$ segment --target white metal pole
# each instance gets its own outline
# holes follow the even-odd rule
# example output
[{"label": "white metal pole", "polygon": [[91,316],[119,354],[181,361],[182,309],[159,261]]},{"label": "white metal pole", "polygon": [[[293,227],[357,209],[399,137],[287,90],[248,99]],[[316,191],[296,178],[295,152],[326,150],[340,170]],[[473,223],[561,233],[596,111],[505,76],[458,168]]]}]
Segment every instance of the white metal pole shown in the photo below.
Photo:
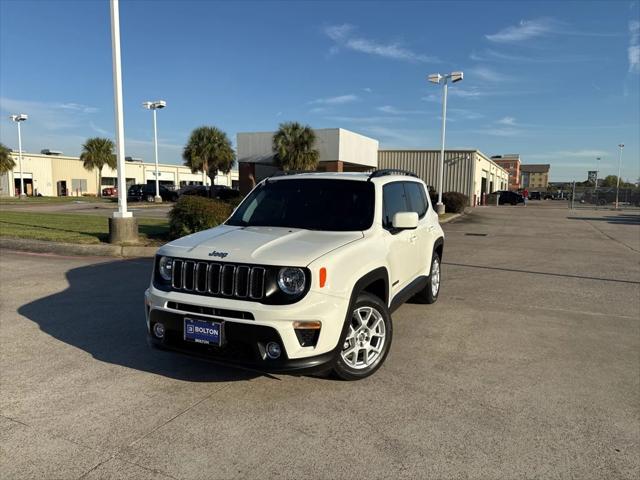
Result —
[{"label": "white metal pole", "polygon": [[448,80],[446,76],[444,78],[443,94],[442,117],[441,147],[439,170],[438,198],[437,209],[438,214],[445,213],[444,206],[442,200],[443,189],[444,173],[445,138],[446,124],[447,97],[448,91]]},{"label": "white metal pole", "polygon": [[22,154],[21,131],[21,124],[20,126],[21,121],[17,121],[18,133],[18,138],[19,158],[20,180],[20,197],[23,198],[26,196],[24,186],[24,177],[22,163]]},{"label": "white metal pole", "polygon": [[620,177],[621,173],[622,151],[624,147],[624,145],[623,144],[619,144],[619,160],[618,171],[617,180],[616,193],[615,208],[618,209],[619,203],[619,193]]},{"label": "white metal pole", "polygon": [[157,120],[156,115],[157,109],[153,107],[153,117],[154,139],[155,161],[155,192],[156,190],[155,197],[156,202],[161,199],[159,189],[159,174],[158,155],[158,151],[157,128]]},{"label": "white metal pole", "polygon": [[120,44],[119,11],[119,0],[110,0],[112,47],[113,77],[114,89],[114,103],[116,127],[116,144],[117,164],[118,186],[118,211],[113,214],[115,218],[122,218],[131,217],[132,213],[127,211],[127,195],[125,171],[124,128],[122,90],[121,65]]}]

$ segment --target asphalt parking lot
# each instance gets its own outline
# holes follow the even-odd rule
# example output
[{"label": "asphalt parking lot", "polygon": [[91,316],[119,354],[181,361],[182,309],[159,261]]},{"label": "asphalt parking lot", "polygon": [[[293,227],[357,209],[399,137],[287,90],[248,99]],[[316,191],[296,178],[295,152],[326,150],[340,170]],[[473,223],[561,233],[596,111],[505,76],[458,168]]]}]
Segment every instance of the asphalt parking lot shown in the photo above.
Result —
[{"label": "asphalt parking lot", "polygon": [[148,282],[150,261],[58,257],[5,252],[0,255],[0,476],[4,479],[183,478],[187,479],[240,478],[470,478],[487,479],[538,478],[639,478],[640,466],[640,211],[574,211],[540,203],[524,207],[477,208],[473,214],[446,225],[443,290],[436,305],[405,304],[394,315],[394,340],[387,362],[373,378],[353,383],[309,377],[271,376],[205,363],[170,353],[150,350],[145,343],[142,294]]}]

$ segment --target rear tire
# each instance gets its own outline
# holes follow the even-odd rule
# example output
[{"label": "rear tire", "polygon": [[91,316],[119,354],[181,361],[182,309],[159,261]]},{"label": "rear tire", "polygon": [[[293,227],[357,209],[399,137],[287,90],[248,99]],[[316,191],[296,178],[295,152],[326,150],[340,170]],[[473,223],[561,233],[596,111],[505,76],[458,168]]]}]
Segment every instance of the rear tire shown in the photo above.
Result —
[{"label": "rear tire", "polygon": [[345,338],[341,338],[340,352],[333,372],[341,379],[350,381],[363,379],[375,373],[383,364],[389,351],[393,333],[390,313],[384,302],[376,296],[364,292],[359,294],[348,320],[348,327]]},{"label": "rear tire", "polygon": [[147,195],[146,197],[146,201],[150,203],[153,203],[155,199],[156,198],[152,195]]},{"label": "rear tire", "polygon": [[414,298],[421,303],[432,304],[436,302],[440,291],[441,277],[441,259],[437,251],[434,251],[433,253],[429,276],[427,278],[427,284]]}]

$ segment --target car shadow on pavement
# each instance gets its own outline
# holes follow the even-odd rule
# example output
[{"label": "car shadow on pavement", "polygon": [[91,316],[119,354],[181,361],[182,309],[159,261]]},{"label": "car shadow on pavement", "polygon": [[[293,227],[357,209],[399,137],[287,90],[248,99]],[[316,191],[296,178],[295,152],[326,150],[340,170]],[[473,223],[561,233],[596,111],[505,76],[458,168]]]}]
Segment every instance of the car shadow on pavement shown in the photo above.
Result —
[{"label": "car shadow on pavement", "polygon": [[152,261],[143,259],[104,262],[71,269],[66,274],[68,285],[65,290],[29,303],[19,308],[17,312],[39,325],[42,331],[61,341],[87,352],[97,360],[184,381],[205,382],[247,380],[263,375],[258,372],[226,366],[177,354],[172,352],[153,349],[147,344],[144,311],[143,294],[149,283]]},{"label": "car shadow on pavement", "polygon": [[620,215],[615,215],[599,217],[566,217],[570,220],[597,221],[603,221],[611,224],[620,225],[640,225],[640,214],[618,214]]}]

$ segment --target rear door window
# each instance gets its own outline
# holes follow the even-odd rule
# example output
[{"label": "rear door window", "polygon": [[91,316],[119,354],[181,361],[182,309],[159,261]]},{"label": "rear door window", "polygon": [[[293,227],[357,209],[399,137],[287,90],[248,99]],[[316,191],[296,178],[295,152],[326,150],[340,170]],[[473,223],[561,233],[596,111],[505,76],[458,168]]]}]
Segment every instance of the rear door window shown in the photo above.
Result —
[{"label": "rear door window", "polygon": [[404,185],[405,182],[393,182],[383,186],[383,228],[390,230],[393,228],[392,223],[393,217],[395,213],[402,212],[411,211],[408,203]]}]

